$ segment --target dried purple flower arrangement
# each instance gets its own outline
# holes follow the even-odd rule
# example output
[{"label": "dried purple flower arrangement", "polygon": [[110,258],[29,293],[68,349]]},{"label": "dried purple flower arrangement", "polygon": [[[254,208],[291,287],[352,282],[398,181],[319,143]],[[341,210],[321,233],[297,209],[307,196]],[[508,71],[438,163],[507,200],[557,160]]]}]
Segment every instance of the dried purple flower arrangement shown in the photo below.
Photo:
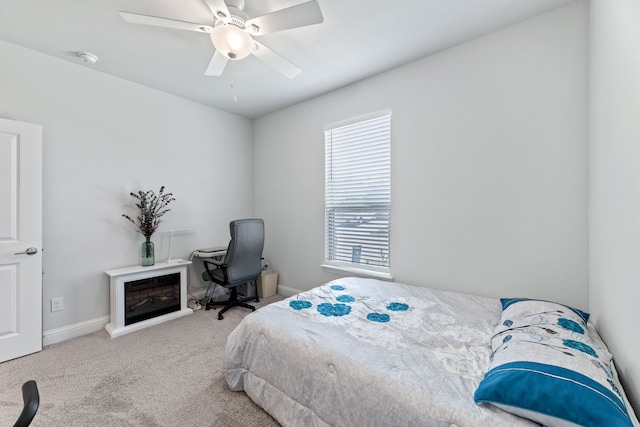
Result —
[{"label": "dried purple flower arrangement", "polygon": [[126,214],[122,215],[136,226],[137,230],[148,239],[155,232],[162,221],[161,217],[171,210],[165,207],[171,202],[175,200],[172,193],[164,193],[165,186],[162,186],[157,196],[153,190],[133,192],[129,194],[137,200],[136,206],[141,211],[135,220]]}]

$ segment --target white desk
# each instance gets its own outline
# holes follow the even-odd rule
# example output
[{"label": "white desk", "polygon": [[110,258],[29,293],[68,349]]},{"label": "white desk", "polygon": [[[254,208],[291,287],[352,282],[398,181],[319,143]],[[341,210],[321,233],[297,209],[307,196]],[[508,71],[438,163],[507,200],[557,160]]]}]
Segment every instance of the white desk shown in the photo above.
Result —
[{"label": "white desk", "polygon": [[193,252],[193,256],[201,258],[217,258],[222,257],[226,254],[227,246],[220,246],[206,249],[199,249]]}]

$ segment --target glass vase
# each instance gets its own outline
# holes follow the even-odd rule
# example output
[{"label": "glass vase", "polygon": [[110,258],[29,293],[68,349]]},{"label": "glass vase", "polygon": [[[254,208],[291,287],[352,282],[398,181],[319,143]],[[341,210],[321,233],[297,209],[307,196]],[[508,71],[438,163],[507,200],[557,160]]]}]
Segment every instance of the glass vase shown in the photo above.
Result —
[{"label": "glass vase", "polygon": [[141,264],[144,268],[144,266],[152,266],[155,264],[154,255],[154,243],[150,240],[150,236],[142,243],[141,252]]}]

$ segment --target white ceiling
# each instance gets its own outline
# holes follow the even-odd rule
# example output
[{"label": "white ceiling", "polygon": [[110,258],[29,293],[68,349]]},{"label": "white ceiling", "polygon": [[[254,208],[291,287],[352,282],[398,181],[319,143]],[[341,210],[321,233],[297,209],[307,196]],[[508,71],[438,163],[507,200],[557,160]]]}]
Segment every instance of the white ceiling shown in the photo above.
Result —
[{"label": "white ceiling", "polygon": [[[203,0],[0,0],[0,39],[83,66],[250,118],[255,118],[409,62],[427,55],[570,3],[574,0],[318,0],[324,16],[324,23],[261,36],[258,40],[301,68],[303,72],[291,81],[255,57],[251,56],[227,67],[222,77],[210,77],[203,74],[215,50],[207,34],[127,23],[117,12],[125,11],[211,25],[213,21],[212,13]],[[246,0],[245,13],[253,17],[298,4],[305,0]],[[99,56],[99,61],[91,66],[77,56],[78,51],[87,51]]]}]

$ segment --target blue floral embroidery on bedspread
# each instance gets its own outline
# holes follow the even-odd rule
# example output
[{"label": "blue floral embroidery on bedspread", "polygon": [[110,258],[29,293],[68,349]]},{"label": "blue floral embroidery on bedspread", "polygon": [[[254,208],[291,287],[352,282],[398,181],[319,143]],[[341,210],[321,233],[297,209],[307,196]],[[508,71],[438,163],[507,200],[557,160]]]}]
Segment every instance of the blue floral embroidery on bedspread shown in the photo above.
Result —
[{"label": "blue floral embroidery on bedspread", "polygon": [[[391,318],[388,314],[384,313],[372,312],[367,315],[367,318],[369,321],[381,323],[390,322]],[[409,308],[408,304],[393,302],[386,306],[386,309],[390,311],[407,311]]]},{"label": "blue floral embroidery on bedspread", "polygon": [[289,306],[295,310],[300,310],[304,309],[309,308],[313,305],[310,301],[302,300],[293,300],[295,301],[290,301]]},{"label": "blue floral embroidery on bedspread", "polygon": [[395,302],[390,303],[386,308],[391,311],[407,311],[409,307],[407,304]]},{"label": "blue floral embroidery on bedspread", "polygon": [[340,296],[339,296],[335,299],[339,302],[346,303],[350,303],[355,302],[355,298],[349,295],[342,295]]},{"label": "blue floral embroidery on bedspread", "polygon": [[351,306],[344,304],[339,303],[335,304],[327,303],[323,303],[318,305],[317,309],[319,313],[323,315],[328,317],[333,316],[341,316],[348,315],[351,311]]},{"label": "blue floral embroidery on bedspread", "polygon": [[[322,315],[328,317],[337,317],[349,315],[353,307],[349,304],[358,303],[362,304],[373,311],[367,314],[366,319],[372,322],[381,323],[385,323],[391,321],[390,314],[378,312],[375,308],[371,307],[367,304],[368,298],[356,298],[352,295],[345,294],[334,297],[337,303],[324,302],[317,305],[317,312]],[[297,311],[313,307],[313,302],[306,300],[294,300],[289,302],[289,306],[293,309]],[[409,304],[398,302],[391,302],[385,306],[386,310],[393,312],[409,311]],[[341,285],[335,284],[330,286],[331,291],[343,291],[347,289]],[[326,301],[331,299],[330,292],[320,297]]]},{"label": "blue floral embroidery on bedspread", "polygon": [[387,314],[383,313],[377,313],[373,312],[375,313],[370,313],[367,315],[367,319],[371,321],[376,322],[382,323],[389,322],[390,318],[391,317]]}]

